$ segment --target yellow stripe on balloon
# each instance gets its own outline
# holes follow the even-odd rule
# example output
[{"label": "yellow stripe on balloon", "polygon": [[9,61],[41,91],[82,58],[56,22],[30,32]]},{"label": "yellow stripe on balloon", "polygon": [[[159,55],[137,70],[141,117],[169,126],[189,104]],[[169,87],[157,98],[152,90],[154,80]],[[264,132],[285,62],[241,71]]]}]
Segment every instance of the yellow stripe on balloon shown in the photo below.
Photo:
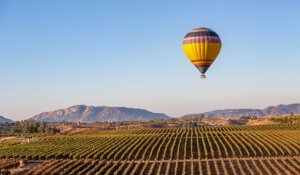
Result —
[{"label": "yellow stripe on balloon", "polygon": [[219,53],[221,48],[221,43],[190,43],[188,44],[184,44],[182,47],[188,58],[192,61],[208,61],[212,62],[215,60]]}]

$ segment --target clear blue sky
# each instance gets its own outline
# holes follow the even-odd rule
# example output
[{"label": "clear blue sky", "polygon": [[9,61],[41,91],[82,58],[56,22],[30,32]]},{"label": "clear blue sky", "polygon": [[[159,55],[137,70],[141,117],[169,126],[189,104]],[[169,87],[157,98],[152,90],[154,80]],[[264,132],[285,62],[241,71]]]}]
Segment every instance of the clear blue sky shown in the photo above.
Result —
[{"label": "clear blue sky", "polygon": [[[272,105],[300,102],[300,4],[298,0],[242,1],[178,1],[170,0],[160,1],[148,0],[116,1],[34,0],[29,1],[21,0],[0,0],[0,114],[16,120],[25,119],[41,112],[63,108],[78,104],[94,105],[121,106],[144,108],[156,112],[163,112],[172,116],[223,108],[261,108]],[[220,35],[223,45],[220,55],[207,73],[207,79],[201,80],[200,75],[184,55],[181,46],[184,35],[192,29],[201,26],[211,28]]]}]

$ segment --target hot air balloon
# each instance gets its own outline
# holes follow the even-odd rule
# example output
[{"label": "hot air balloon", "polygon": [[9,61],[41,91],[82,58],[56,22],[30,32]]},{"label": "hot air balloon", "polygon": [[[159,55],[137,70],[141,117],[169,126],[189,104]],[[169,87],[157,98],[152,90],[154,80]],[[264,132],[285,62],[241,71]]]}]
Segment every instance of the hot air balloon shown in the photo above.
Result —
[{"label": "hot air balloon", "polygon": [[221,49],[221,42],[220,38],[217,33],[210,29],[206,28],[196,28],[191,31],[192,32],[187,33],[185,37],[184,38],[182,47],[184,52],[188,58],[196,68],[200,71],[201,75],[201,78],[206,78],[205,73],[215,60],[217,57]]}]

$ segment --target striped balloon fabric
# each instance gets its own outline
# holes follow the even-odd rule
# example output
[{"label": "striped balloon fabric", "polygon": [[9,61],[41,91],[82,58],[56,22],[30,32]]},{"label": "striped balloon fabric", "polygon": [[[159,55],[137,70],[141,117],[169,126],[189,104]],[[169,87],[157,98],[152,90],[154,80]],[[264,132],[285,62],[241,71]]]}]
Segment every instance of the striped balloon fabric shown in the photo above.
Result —
[{"label": "striped balloon fabric", "polygon": [[221,42],[220,38],[217,34],[217,33],[210,29],[206,28],[197,28],[190,31],[192,32],[187,33],[183,41],[183,49],[186,55],[195,67],[200,71],[202,75],[203,76],[200,77],[205,78],[205,73],[217,57],[221,49]]}]

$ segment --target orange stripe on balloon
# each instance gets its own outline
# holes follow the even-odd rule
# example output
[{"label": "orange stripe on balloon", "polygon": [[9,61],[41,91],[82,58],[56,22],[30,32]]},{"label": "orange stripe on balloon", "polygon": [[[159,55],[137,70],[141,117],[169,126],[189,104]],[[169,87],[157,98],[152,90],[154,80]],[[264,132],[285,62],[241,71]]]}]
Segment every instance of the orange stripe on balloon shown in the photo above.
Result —
[{"label": "orange stripe on balloon", "polygon": [[214,62],[212,61],[201,61],[195,60],[191,60],[192,63],[198,63],[211,64]]}]

